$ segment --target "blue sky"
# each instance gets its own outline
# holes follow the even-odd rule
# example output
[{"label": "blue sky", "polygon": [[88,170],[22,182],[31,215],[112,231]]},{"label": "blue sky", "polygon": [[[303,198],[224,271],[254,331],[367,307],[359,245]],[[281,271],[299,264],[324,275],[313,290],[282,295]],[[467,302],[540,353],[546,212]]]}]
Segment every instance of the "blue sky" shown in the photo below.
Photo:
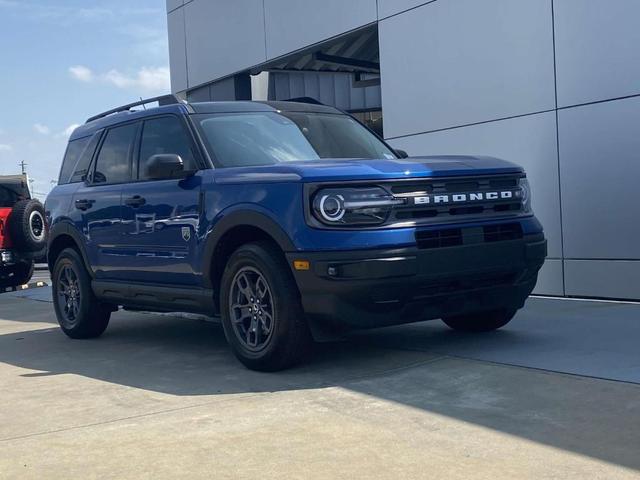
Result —
[{"label": "blue sky", "polygon": [[46,194],[51,188],[50,180],[57,178],[68,135],[73,126],[82,123],[91,115],[137,99],[169,92],[169,79],[165,0],[0,0],[0,174],[19,173],[21,159],[28,163],[27,171],[34,180],[34,190]]}]

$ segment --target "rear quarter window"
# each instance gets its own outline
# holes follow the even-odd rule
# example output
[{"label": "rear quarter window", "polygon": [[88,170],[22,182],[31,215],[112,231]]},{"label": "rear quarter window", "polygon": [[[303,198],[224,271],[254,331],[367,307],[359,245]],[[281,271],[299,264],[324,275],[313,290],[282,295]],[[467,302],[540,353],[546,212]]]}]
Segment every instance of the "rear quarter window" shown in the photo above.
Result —
[{"label": "rear quarter window", "polygon": [[64,157],[59,177],[58,184],[65,184],[69,183],[71,175],[74,170],[80,155],[89,142],[90,137],[77,139],[69,142]]},{"label": "rear quarter window", "polygon": [[92,159],[100,139],[100,134],[96,133],[88,143],[81,154],[71,175],[69,183],[74,183],[83,181],[88,173]]},{"label": "rear quarter window", "polygon": [[86,172],[97,144],[97,134],[74,140],[69,142],[63,161],[59,178],[58,184],[64,184],[82,181],[83,176]]}]

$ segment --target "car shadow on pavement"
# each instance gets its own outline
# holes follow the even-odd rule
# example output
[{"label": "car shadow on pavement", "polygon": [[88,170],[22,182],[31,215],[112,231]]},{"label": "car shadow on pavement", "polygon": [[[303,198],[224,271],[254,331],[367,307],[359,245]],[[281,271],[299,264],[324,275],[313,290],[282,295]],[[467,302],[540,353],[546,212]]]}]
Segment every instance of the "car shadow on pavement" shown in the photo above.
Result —
[{"label": "car shadow on pavement", "polygon": [[[385,329],[357,336],[346,342],[319,345],[311,361],[297,368],[277,373],[260,373],[247,370],[231,355],[220,324],[161,315],[118,311],[102,338],[90,340],[69,340],[56,326],[37,328],[14,330],[0,335],[0,362],[34,371],[20,374],[24,379],[71,374],[130,387],[179,396],[189,396],[297,390],[335,386],[363,395],[413,407],[427,413],[445,416],[630,468],[640,470],[640,386],[550,373],[445,356],[437,353],[449,343],[479,342],[495,348],[527,341],[526,334],[507,330],[472,338],[429,323],[389,330],[391,342],[385,341]],[[55,323],[52,311],[38,305],[32,312],[39,322]],[[0,316],[10,322],[24,322],[23,309],[14,309]],[[419,336],[421,349],[413,348]],[[25,300],[25,307],[36,305]]]},{"label": "car shadow on pavement", "polygon": [[31,312],[28,317],[20,310],[11,315],[2,314],[3,319],[15,322],[42,322],[54,324],[50,327],[0,335],[0,361],[13,365],[54,375],[70,373],[100,380],[173,395],[204,395],[271,391],[321,387],[411,366],[432,358],[423,352],[408,352],[404,354],[364,344],[346,343],[330,343],[317,346],[310,361],[296,368],[276,373],[250,372],[236,360],[227,345],[221,325],[215,322],[186,319],[175,316],[122,311],[114,314],[107,330],[100,338],[88,340],[73,340],[66,337],[58,327],[51,309],[43,313]]}]

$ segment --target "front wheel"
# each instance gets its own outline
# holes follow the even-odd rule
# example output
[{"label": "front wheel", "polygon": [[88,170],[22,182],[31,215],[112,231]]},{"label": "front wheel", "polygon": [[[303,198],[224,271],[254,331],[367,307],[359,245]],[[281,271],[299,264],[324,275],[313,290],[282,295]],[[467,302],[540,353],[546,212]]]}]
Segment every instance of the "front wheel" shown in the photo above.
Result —
[{"label": "front wheel", "polygon": [[91,279],[82,259],[76,250],[69,248],[62,251],[56,260],[52,274],[52,287],[54,307],[59,324],[64,333],[71,338],[78,339],[99,337],[107,328],[110,318],[111,311],[98,301],[91,288]]},{"label": "front wheel", "polygon": [[226,338],[237,358],[248,368],[261,371],[277,371],[294,365],[303,359],[311,346],[311,339],[295,282],[282,253],[274,246],[267,242],[257,242],[241,246],[233,253],[224,271],[221,284],[220,305],[223,326]]},{"label": "front wheel", "polygon": [[451,328],[458,331],[473,332],[486,332],[498,329],[506,325],[515,316],[516,310],[508,310],[502,309],[500,310],[487,311],[442,318],[443,322]]}]

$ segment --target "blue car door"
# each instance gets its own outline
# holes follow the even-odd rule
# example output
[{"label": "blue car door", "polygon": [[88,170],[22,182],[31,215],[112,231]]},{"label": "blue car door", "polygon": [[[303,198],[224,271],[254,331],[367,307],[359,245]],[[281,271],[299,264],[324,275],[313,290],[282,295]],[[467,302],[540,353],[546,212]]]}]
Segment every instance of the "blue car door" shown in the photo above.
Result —
[{"label": "blue car door", "polygon": [[[128,258],[127,279],[148,284],[198,286],[201,281],[201,274],[197,259],[198,232],[200,217],[201,176],[197,173],[202,165],[188,126],[183,118],[173,115],[148,118],[143,122],[134,163],[135,181],[123,187],[122,195],[123,237],[122,245]],[[173,178],[152,179],[148,173],[147,165],[150,157],[157,154],[177,154],[183,159],[184,170],[188,175],[180,174]]]},{"label": "blue car door", "polygon": [[121,271],[123,263],[119,246],[122,236],[121,223],[122,219],[121,196],[123,185],[131,180],[133,146],[140,124],[136,122],[110,128],[104,134],[96,155],[94,165],[87,176],[86,182],[74,193],[73,202],[74,209],[80,212],[80,222],[90,263],[98,279],[111,280],[121,278]]}]

